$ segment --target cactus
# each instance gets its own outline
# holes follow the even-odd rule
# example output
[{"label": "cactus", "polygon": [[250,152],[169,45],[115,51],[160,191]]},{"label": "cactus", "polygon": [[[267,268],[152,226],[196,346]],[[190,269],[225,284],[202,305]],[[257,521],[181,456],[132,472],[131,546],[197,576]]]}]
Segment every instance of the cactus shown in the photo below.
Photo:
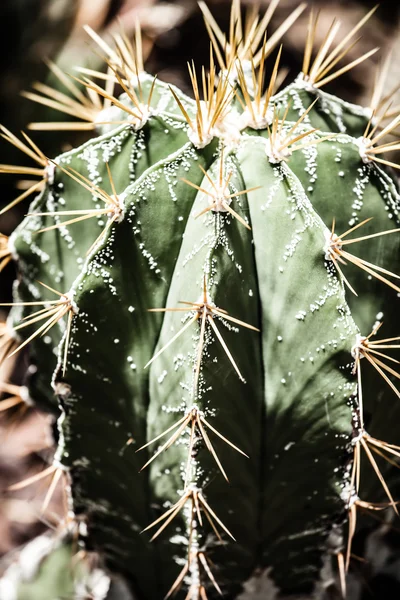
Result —
[{"label": "cactus", "polygon": [[[338,40],[339,24],[333,24],[319,50],[313,49],[317,21],[311,13],[302,74],[278,93],[280,50],[270,57],[285,32],[306,7],[301,4],[268,41],[264,35],[272,11],[260,20],[253,13],[244,35],[239,2],[233,0],[230,38],[220,31],[208,8],[201,3],[212,45],[209,69],[198,76],[194,65],[189,65],[194,99],[144,73],[138,36],[134,48],[117,35],[114,49],[90,32],[108,58],[104,87],[83,74],[73,85],[75,101],[61,100],[60,110],[70,105],[94,136],[85,144],[50,161],[26,134],[22,141],[3,127],[3,136],[41,165],[20,173],[40,176],[32,191],[43,188],[20,227],[3,243],[0,267],[14,257],[19,269],[10,316],[2,331],[2,359],[28,346],[32,368],[23,388],[4,383],[6,409],[30,401],[58,415],[58,447],[52,464],[38,477],[49,482],[43,512],[61,481],[67,492],[67,514],[58,527],[67,541],[73,523],[85,521],[85,528],[75,528],[85,549],[98,551],[108,569],[123,576],[138,599],[237,597],[256,569],[266,569],[282,593],[309,593],[319,580],[323,559],[333,555],[344,595],[358,510],[397,510],[395,466],[400,453],[391,425],[397,423],[399,389],[392,351],[398,349],[396,296],[399,248],[399,194],[393,170],[399,166],[384,156],[400,146],[387,140],[400,121],[388,108],[383,71],[369,109],[347,104],[320,88],[373,54],[375,50],[342,67],[337,66],[372,11],[342,40]],[[89,98],[102,98],[101,113],[76,108],[83,99],[74,84],[85,87]],[[112,85],[122,87],[122,96],[113,97]],[[3,172],[19,172],[14,165],[2,165]],[[31,484],[30,480],[14,484],[13,490]],[[49,104],[44,95],[29,98]],[[60,129],[80,126],[62,123]],[[65,583],[69,595],[74,583]]]}]

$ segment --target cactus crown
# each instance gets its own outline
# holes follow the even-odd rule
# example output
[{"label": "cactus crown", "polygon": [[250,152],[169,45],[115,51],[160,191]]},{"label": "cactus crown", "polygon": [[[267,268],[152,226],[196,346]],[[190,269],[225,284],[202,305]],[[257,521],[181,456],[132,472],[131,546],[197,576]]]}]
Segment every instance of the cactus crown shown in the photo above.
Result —
[{"label": "cactus crown", "polygon": [[[252,9],[243,22],[239,0],[233,0],[229,34],[222,32],[205,3],[200,2],[211,44],[209,69],[188,65],[193,98],[145,73],[139,27],[133,44],[119,33],[110,45],[86,28],[105,60],[106,72],[80,68],[81,76],[69,78],[55,64],[49,65],[65,91],[38,84],[25,96],[78,120],[30,124],[30,129],[87,130],[94,134],[85,144],[50,161],[26,133],[21,140],[2,126],[2,136],[33,160],[36,167],[1,166],[1,171],[40,178],[3,210],[39,191],[25,219],[11,236],[0,238],[0,271],[13,257],[20,267],[10,317],[1,330],[1,360],[28,346],[33,369],[22,387],[4,381],[1,410],[16,409],[32,402],[58,415],[58,444],[53,462],[39,475],[14,485],[12,491],[44,478],[49,486],[41,512],[46,512],[56,487],[66,486],[66,513],[57,525],[56,544],[45,547],[71,560],[75,540],[100,554],[104,566],[124,576],[136,598],[150,599],[184,593],[190,599],[212,598],[222,593],[234,598],[256,570],[269,568],[273,580],[285,593],[309,591],[318,581],[322,560],[329,552],[337,561],[343,594],[358,510],[398,509],[390,484],[400,448],[379,438],[394,435],[381,412],[399,412],[388,391],[400,396],[392,351],[400,348],[399,337],[393,334],[399,250],[399,191],[391,169],[400,167],[385,154],[400,149],[398,141],[388,141],[400,122],[400,116],[393,113],[380,76],[369,109],[346,103],[320,89],[376,52],[376,48],[348,63],[345,58],[374,8],[343,39],[339,39],[340,22],[333,22],[318,50],[314,47],[319,15],[310,14],[302,74],[280,92],[281,38],[306,8],[301,3],[269,38],[265,33],[279,0],[274,0],[262,18]],[[99,567],[85,553],[71,584],[76,594]],[[360,467],[362,450],[379,486]],[[98,586],[104,598],[111,584],[107,577]],[[368,501],[360,499],[364,480]]]}]

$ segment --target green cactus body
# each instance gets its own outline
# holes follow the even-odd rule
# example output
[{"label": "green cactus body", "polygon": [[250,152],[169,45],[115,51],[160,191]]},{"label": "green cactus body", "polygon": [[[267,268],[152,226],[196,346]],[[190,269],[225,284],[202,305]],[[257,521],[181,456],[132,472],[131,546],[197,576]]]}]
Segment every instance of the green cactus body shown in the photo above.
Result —
[{"label": "green cactus body", "polygon": [[[352,262],[344,266],[331,258],[345,247],[339,235],[370,218],[358,231],[361,237],[380,234],[354,243],[354,254],[366,262],[398,272],[400,236],[382,234],[398,223],[399,195],[393,178],[365,154],[360,140],[369,122],[365,111],[296,81],[270,100],[264,126],[247,127],[239,112],[247,97],[244,89],[239,104],[220,77],[221,100],[194,101],[156,82],[145,122],[122,124],[55,160],[54,175],[10,241],[21,270],[14,297],[22,303],[54,299],[54,293],[39,282],[64,294],[65,315],[41,337],[32,337],[29,351],[38,371],[29,380],[30,395],[37,403],[61,408],[54,472],[65,472],[72,483],[70,500],[76,515],[87,518],[87,547],[101,552],[108,567],[126,578],[135,598],[152,600],[177,591],[181,598],[236,597],[257,568],[270,568],[271,577],[283,592],[309,592],[318,580],[323,557],[329,548],[341,557],[346,552],[341,527],[356,495],[351,440],[356,448],[368,413],[368,429],[384,436],[393,428],[376,408],[377,394],[385,412],[398,416],[391,390],[372,368],[365,373],[364,416],[356,378],[361,334],[367,334],[384,313],[383,338],[392,337],[396,314],[395,291]],[[118,203],[116,208],[65,226],[59,223],[103,208],[96,185]],[[9,322],[15,325],[35,311],[34,306],[14,306]],[[19,330],[26,340],[33,334],[38,323]],[[143,76],[143,87],[149,95],[153,81]],[[381,489],[371,485],[372,499],[380,499]],[[346,279],[359,296],[345,288]],[[332,238],[332,220],[339,238]],[[212,127],[208,122],[219,111]]]}]

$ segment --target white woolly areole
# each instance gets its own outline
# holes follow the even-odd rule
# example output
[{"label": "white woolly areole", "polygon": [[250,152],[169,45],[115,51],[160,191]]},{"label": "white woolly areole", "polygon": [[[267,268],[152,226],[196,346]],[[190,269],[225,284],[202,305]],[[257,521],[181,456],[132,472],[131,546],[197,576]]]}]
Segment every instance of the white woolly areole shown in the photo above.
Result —
[{"label": "white woolly areole", "polygon": [[127,195],[125,191],[121,193],[116,196],[111,194],[112,199],[118,204],[118,210],[114,210],[111,216],[117,216],[116,222],[119,223],[124,219],[125,213],[125,200]]},{"label": "white woolly areole", "polygon": [[79,312],[79,308],[75,301],[74,300],[74,293],[75,292],[71,291],[62,295],[60,299],[68,302],[72,309],[72,311],[76,316]]},{"label": "white woolly areole", "polygon": [[[273,120],[273,111],[269,106],[264,116],[259,113],[263,112],[264,106],[260,107],[254,100],[251,104],[252,104],[252,112],[247,105],[243,112],[240,116],[239,125],[240,130],[247,128],[248,127],[258,130],[265,129],[270,126]],[[259,109],[262,108],[262,111]]]},{"label": "white woolly areole", "polygon": [[[213,316],[210,310],[210,308],[216,308],[215,304],[211,299],[209,295],[209,291],[207,289],[206,294],[206,301],[204,304],[204,298],[202,294],[198,299],[195,304],[200,305],[200,309],[194,308],[194,310],[204,310],[205,306],[206,303],[207,307],[207,314],[209,314]],[[188,411],[189,412],[194,409],[195,409],[199,412],[201,412],[198,408],[197,406],[193,405],[192,406]]]},{"label": "white woolly areole", "polygon": [[[189,566],[191,588],[195,588],[194,589],[195,594],[199,594],[201,584],[199,564],[198,555],[199,549],[199,544],[198,539],[197,532],[194,528],[195,533],[196,533],[192,542],[191,549],[191,558]],[[201,596],[193,595],[193,598],[199,597]]]},{"label": "white woolly areole", "polygon": [[359,149],[360,156],[363,162],[367,164],[371,162],[372,162],[372,158],[369,157],[367,153],[368,151],[369,143],[370,143],[368,139],[364,137],[359,137],[355,142],[356,145]]},{"label": "white woolly areole", "polygon": [[354,446],[366,435],[366,432],[364,428],[360,428],[358,431],[357,435],[353,437],[351,441],[351,445]]},{"label": "white woolly areole", "polygon": [[214,136],[213,133],[209,132],[206,134],[203,133],[203,138],[201,141],[200,139],[197,131],[190,128],[188,133],[188,137],[189,139],[196,148],[201,149],[207,146],[212,140]]},{"label": "white woolly areole", "polygon": [[134,111],[139,113],[140,116],[136,117],[132,115],[128,119],[132,127],[136,131],[142,129],[149,119],[151,117],[152,111],[147,104],[139,104],[139,106],[133,108]]},{"label": "white woolly areole", "polygon": [[315,83],[310,80],[308,75],[305,75],[302,71],[297,77],[294,82],[294,83],[298,88],[303,89],[309,92],[319,92],[318,88],[315,88],[314,84]]},{"label": "white woolly areole", "polygon": [[350,510],[350,509],[359,499],[359,497],[355,491],[350,479],[344,483],[344,487],[341,491],[340,496],[341,500],[344,502],[346,510]]},{"label": "white woolly areole", "polygon": [[233,198],[227,198],[222,188],[218,188],[220,187],[216,185],[217,189],[212,197],[208,195],[208,201],[210,206],[212,206],[212,210],[216,212],[228,212],[225,206],[231,204]]},{"label": "white woolly areole", "polygon": [[189,127],[188,136],[193,145],[200,149],[205,147],[210,143],[214,136],[214,129],[210,127],[209,119],[208,114],[208,103],[201,99],[200,103],[200,109],[201,115],[199,120],[203,125],[202,130],[202,139],[200,139],[199,134],[197,128]]},{"label": "white woolly areole", "polygon": [[366,336],[362,336],[361,334],[357,334],[355,343],[352,347],[351,350],[351,354],[353,358],[363,358],[363,356],[359,354],[359,350],[362,345],[363,347],[363,342],[368,339],[367,338]]},{"label": "white woolly areole", "polygon": [[190,414],[196,415],[197,414],[201,416],[204,416],[204,411],[201,410],[197,404],[194,403],[190,406],[186,406],[184,415],[186,416]]},{"label": "white woolly areole", "polygon": [[266,154],[270,163],[275,164],[279,163],[286,160],[291,156],[292,152],[290,145],[281,150],[280,151],[279,146],[283,144],[283,140],[279,134],[276,134],[274,144],[271,143],[271,138],[267,138],[265,148]]},{"label": "white woolly areole", "polygon": [[341,250],[342,247],[340,238],[334,232],[333,235],[329,229],[324,230],[325,241],[326,241],[323,249],[325,260],[332,261],[332,253],[334,248]]},{"label": "white woolly areole", "polygon": [[[200,121],[202,125],[201,129],[202,137],[201,140],[197,126],[193,127],[189,127],[188,138],[198,149],[202,149],[210,143],[215,136],[223,139],[226,147],[236,146],[241,138],[240,127],[240,115],[236,110],[232,109],[222,114],[212,128],[211,123],[213,115],[211,110],[210,116],[208,113],[208,103],[201,99],[200,104],[200,110],[201,114]],[[195,119],[192,120],[196,123]]]}]

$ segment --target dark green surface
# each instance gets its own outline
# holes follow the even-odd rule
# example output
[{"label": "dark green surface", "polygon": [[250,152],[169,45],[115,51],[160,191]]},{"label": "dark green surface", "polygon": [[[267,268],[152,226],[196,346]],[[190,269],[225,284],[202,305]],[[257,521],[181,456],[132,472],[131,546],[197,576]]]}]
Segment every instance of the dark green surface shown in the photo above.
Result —
[{"label": "dark green surface", "polygon": [[[211,299],[233,316],[260,328],[260,334],[218,318],[214,319],[246,382],[241,382],[218,341],[208,328],[196,404],[219,431],[250,456],[248,460],[210,434],[231,483],[227,485],[210,454],[202,447],[197,457],[200,467],[196,480],[212,507],[238,541],[219,544],[207,524],[202,539],[226,598],[233,598],[257,567],[269,567],[276,584],[286,592],[309,592],[317,580],[333,523],[344,516],[345,467],[350,455],[351,417],[349,398],[355,389],[351,353],[358,327],[367,334],[380,310],[392,336],[397,314],[396,294],[350,266],[345,271],[360,297],[351,297],[325,259],[325,242],[333,217],[339,234],[355,219],[375,218],[361,230],[366,234],[395,226],[387,214],[397,212],[397,192],[390,178],[380,170],[362,163],[354,140],[344,135],[293,155],[287,164],[269,165],[265,151],[266,132],[247,131],[238,147],[225,152],[228,171],[232,168],[231,193],[260,185],[258,190],[234,199],[232,207],[251,224],[250,232],[228,214],[209,212],[198,220],[193,217],[207,205],[207,198],[182,181],[182,177],[209,188],[198,166],[203,165],[215,180],[219,167],[216,142],[199,152],[188,142],[184,120],[166,116],[153,117],[138,136],[148,136],[143,149],[131,133],[109,162],[119,191],[125,189],[125,216],[86,260],[85,251],[101,230],[94,220],[70,227],[73,249],[58,231],[37,235],[38,247],[51,258],[43,263],[32,250],[25,223],[19,230],[16,246],[22,260],[21,297],[29,300],[39,289],[34,280],[73,289],[79,312],[74,318],[65,378],[58,369],[55,382],[66,412],[57,456],[71,469],[75,511],[88,514],[88,547],[102,550],[110,568],[124,575],[140,600],[163,597],[185,561],[187,529],[185,513],[179,515],[155,543],[150,543],[151,532],[139,533],[178,499],[183,487],[181,472],[186,459],[187,434],[140,474],[139,470],[158,445],[138,454],[134,451],[176,422],[193,403],[193,377],[199,333],[199,324],[194,324],[147,369],[143,367],[185,323],[181,312],[151,313],[148,308],[176,307],[181,300],[198,302],[205,274]],[[361,111],[323,94],[323,102],[317,103],[306,123],[327,132],[347,131],[359,137],[366,123]],[[366,380],[373,393],[365,399],[367,428],[376,436],[392,433],[398,417],[396,399],[385,394],[383,385],[369,372]],[[354,253],[394,271],[398,269],[399,236],[391,235],[354,246]],[[93,140],[73,153],[72,165],[84,175],[99,170],[101,186],[106,181],[104,159],[104,141]],[[34,342],[33,349],[41,374],[31,380],[32,395],[49,395],[51,370],[41,342]],[[58,203],[59,209],[91,205],[91,196],[61,174],[68,206]],[[311,94],[301,90],[288,118],[296,120],[298,111],[311,103]],[[133,184],[128,164],[134,147],[140,151]],[[295,85],[274,98],[285,103]],[[33,208],[40,211],[49,198],[46,194]],[[60,333],[54,332],[48,350],[59,342]],[[32,220],[33,229],[43,228],[43,220]],[[387,423],[387,406],[393,407],[391,423]],[[113,146],[118,130],[107,136]],[[354,205],[362,194],[363,205]],[[379,486],[371,487],[379,497]],[[218,594],[210,588],[210,599]]]},{"label": "dark green surface", "polygon": [[[322,223],[314,213],[300,185],[288,169],[272,168],[267,161],[261,138],[250,138],[229,160],[234,172],[232,191],[259,185],[263,188],[236,202],[235,209],[251,220],[252,234],[230,216],[209,214],[196,221],[191,215],[199,213],[206,200],[173,175],[177,202],[173,202],[165,176],[171,169],[164,166],[143,177],[132,189],[131,208],[123,222],[115,226],[106,244],[91,258],[75,286],[79,314],[74,320],[66,377],[62,381],[71,387],[71,395],[64,398],[69,412],[63,426],[65,442],[63,461],[73,467],[74,494],[78,510],[89,508],[91,540],[104,549],[111,565],[126,574],[141,599],[155,595],[153,567],[159,565],[157,583],[160,593],[165,593],[178,573],[171,555],[184,556],[185,547],[169,543],[172,535],[185,535],[184,521],[178,518],[157,544],[148,545],[150,535],[137,533],[165,510],[165,501],[175,502],[182,487],[179,464],[186,458],[182,443],[168,450],[153,463],[149,472],[135,474],[146,459],[133,451],[177,421],[183,406],[191,406],[192,371],[196,345],[196,325],[164,353],[147,371],[142,368],[158,348],[163,346],[181,325],[181,314],[167,312],[164,319],[147,308],[178,305],[179,300],[197,301],[201,293],[203,274],[208,272],[209,290],[215,303],[237,318],[262,328],[262,335],[242,328],[237,332],[230,330],[218,319],[217,324],[247,383],[241,383],[218,342],[210,337],[201,373],[201,395],[196,401],[223,434],[250,455],[250,461],[216,440],[215,446],[230,478],[230,487],[216,470],[213,460],[204,450],[198,457],[205,474],[199,480],[211,504],[238,541],[221,548],[210,539],[207,544],[221,584],[230,598],[260,561],[260,551],[263,547],[263,564],[273,565],[276,581],[288,590],[305,589],[318,575],[321,548],[330,529],[324,516],[342,511],[338,497],[350,426],[350,411],[346,402],[353,388],[349,381],[349,355],[356,331],[337,280],[331,277],[324,266]],[[302,535],[305,515],[313,533],[307,541],[308,553],[293,544],[292,579],[286,574],[288,539]],[[299,447],[303,477],[293,479],[292,441]],[[290,258],[287,248],[299,235],[303,241]],[[188,178],[200,182],[202,175],[195,163]],[[288,499],[301,494],[302,500],[294,510]],[[303,322],[295,315],[304,308],[309,313]],[[316,334],[326,349],[317,351]],[[312,270],[313,277],[307,286],[301,285]],[[135,442],[123,449],[130,435]],[[321,307],[313,312],[311,305],[319,302]],[[210,172],[216,178],[217,163]],[[324,456],[319,466],[314,459]],[[280,502],[287,497],[286,509]]]}]

